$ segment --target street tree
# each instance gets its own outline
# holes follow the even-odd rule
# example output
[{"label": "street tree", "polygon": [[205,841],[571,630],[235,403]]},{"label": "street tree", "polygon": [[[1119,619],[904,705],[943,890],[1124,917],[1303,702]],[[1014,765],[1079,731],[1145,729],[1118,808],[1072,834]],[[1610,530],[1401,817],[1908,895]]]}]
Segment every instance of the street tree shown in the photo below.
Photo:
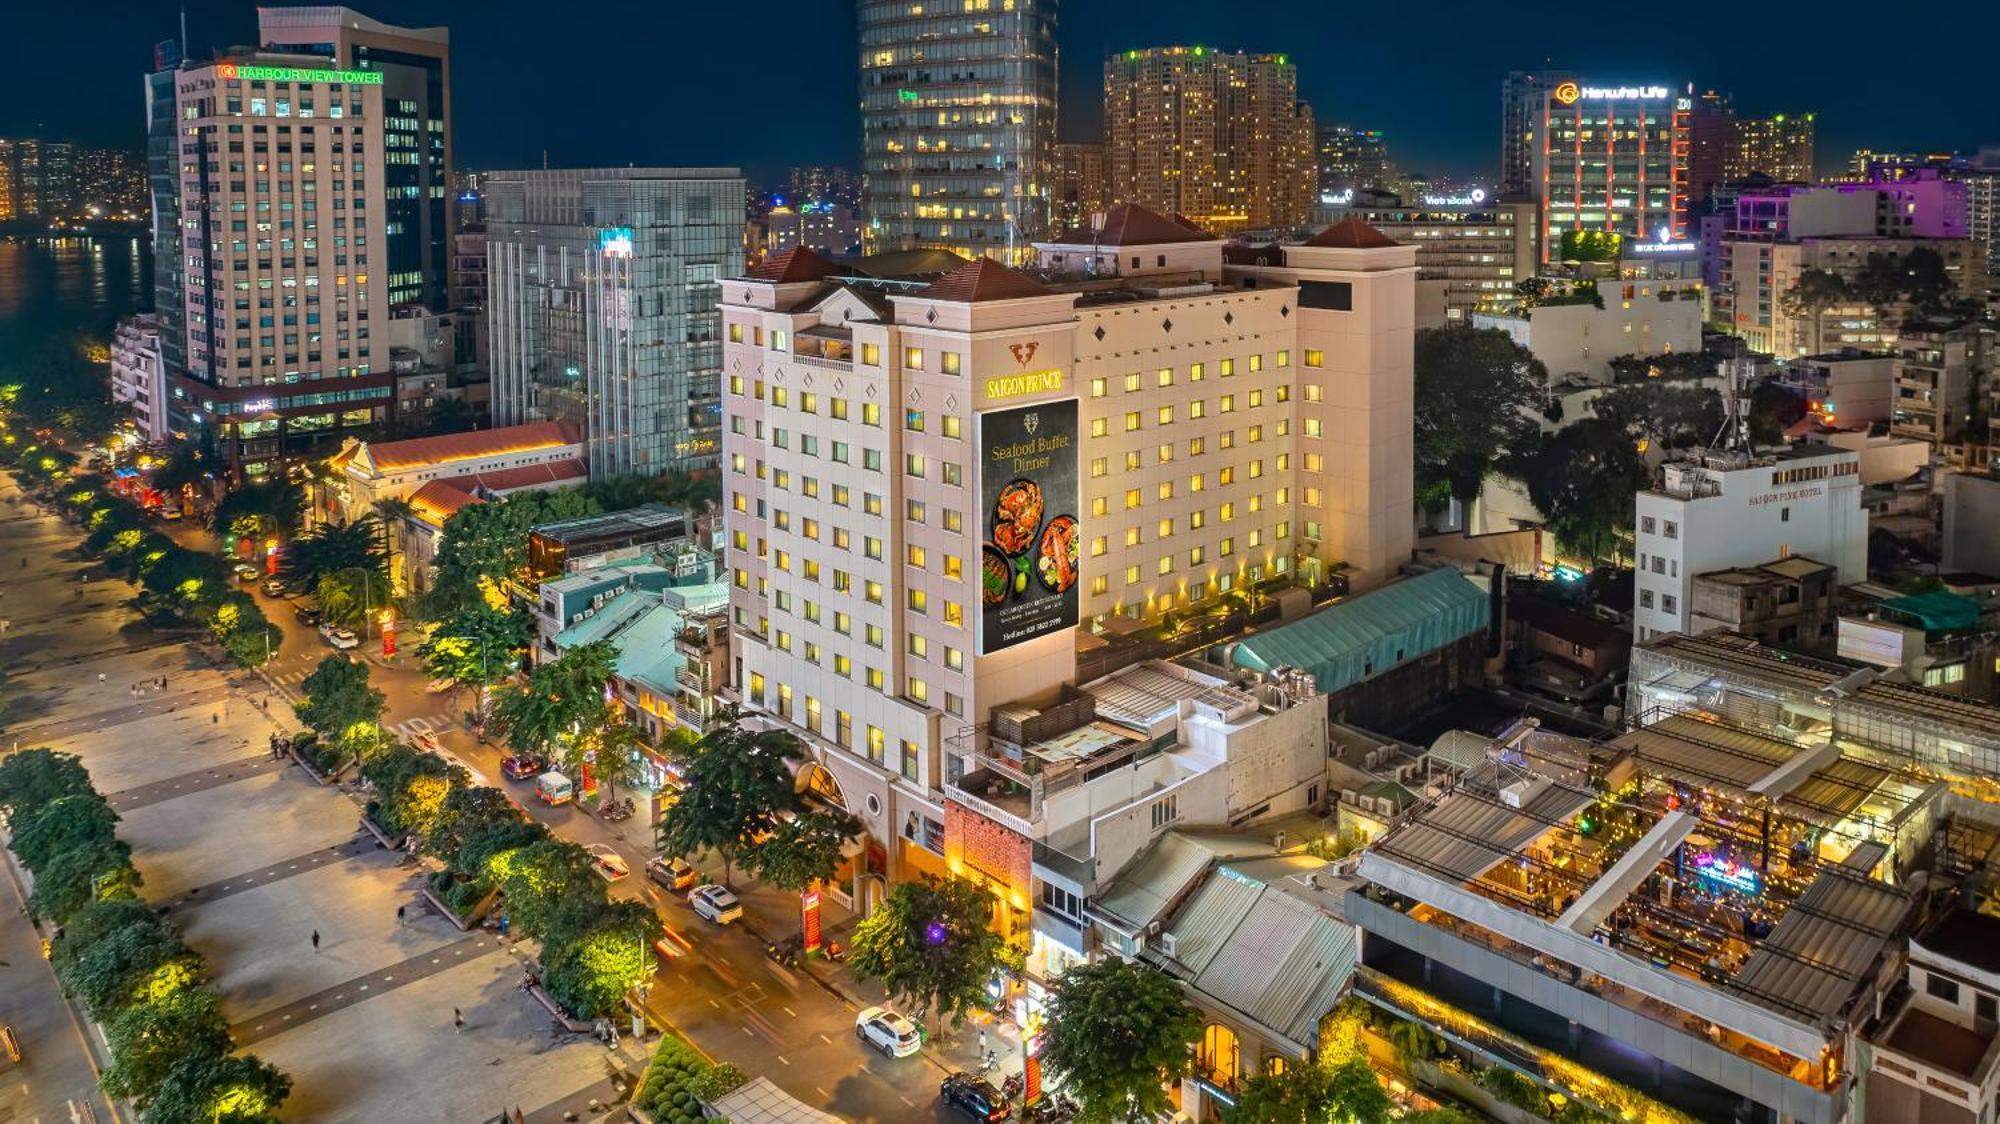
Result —
[{"label": "street tree", "polygon": [[1418,331],[1415,346],[1415,461],[1417,502],[1422,509],[1435,511],[1452,499],[1471,502],[1504,453],[1531,439],[1539,428],[1531,413],[1544,399],[1548,374],[1541,362],[1499,330],[1449,327]]},{"label": "street tree", "polygon": [[734,708],[726,708],[717,727],[705,733],[681,762],[686,788],[662,816],[656,834],[661,852],[685,857],[712,850],[725,861],[724,885],[730,884],[734,863],[754,841],[777,826],[781,812],[793,808],[797,796],[793,773],[795,763],[805,760],[805,751],[794,736],[776,729],[753,731],[742,725]]},{"label": "street tree", "polygon": [[92,902],[76,913],[63,927],[62,935],[51,943],[51,963],[59,978],[89,948],[121,929],[134,924],[158,925],[162,923],[152,909],[143,902],[129,899],[113,899]]},{"label": "street tree", "polygon": [[1047,994],[1042,1062],[1084,1106],[1084,1120],[1094,1122],[1152,1120],[1172,1108],[1163,1085],[1186,1076],[1192,1065],[1190,1047],[1202,1035],[1202,1017],[1175,980],[1158,971],[1115,956],[1075,967],[1056,977]]},{"label": "street tree", "polygon": [[10,820],[20,823],[23,811],[37,809],[60,797],[93,791],[90,775],[77,756],[44,748],[34,748],[13,752],[0,759],[0,804]]},{"label": "street tree", "polygon": [[35,914],[59,926],[91,901],[119,897],[136,897],[141,878],[131,862],[129,845],[114,838],[69,847],[59,852],[37,871],[30,903]]},{"label": "street tree", "polygon": [[545,989],[581,1018],[598,1018],[616,1012],[625,995],[650,977],[655,967],[653,945],[665,932],[656,910],[643,901],[603,902],[601,895],[597,903],[543,942],[552,951],[544,978]]},{"label": "street tree", "polygon": [[413,833],[421,839],[429,836],[452,790],[466,786],[468,779],[464,769],[449,763],[440,756],[399,742],[368,758],[360,771],[377,794],[368,807],[371,818],[388,833]]},{"label": "street tree", "polygon": [[1224,1119],[1230,1124],[1345,1124],[1345,1118],[1339,1115],[1332,1091],[1332,1066],[1309,1060],[1287,1065],[1278,1073],[1257,1072],[1249,1076],[1238,1093],[1236,1106],[1225,1112]]},{"label": "street tree", "polygon": [[374,603],[385,604],[389,581],[386,556],[383,551],[380,531],[371,515],[351,522],[321,524],[298,536],[286,547],[280,559],[279,576],[288,588],[299,591],[316,591],[323,577],[348,571],[364,571],[380,593]]},{"label": "street tree", "polygon": [[447,615],[435,625],[428,639],[417,649],[424,671],[433,678],[481,690],[510,677],[530,639],[531,629],[526,615],[520,610],[495,608],[481,601]]},{"label": "street tree", "polygon": [[594,712],[602,700],[578,697],[569,691],[567,677],[552,664],[543,664],[530,671],[525,682],[503,686],[495,691],[490,725],[516,752],[549,755],[567,739],[585,716]]},{"label": "street tree", "polygon": [[1634,438],[1644,437],[1664,447],[1681,448],[1714,441],[1726,422],[1727,410],[1719,392],[1689,380],[1651,380],[1620,385],[1605,392],[1590,405],[1594,416],[1617,425]]},{"label": "street tree", "polygon": [[100,795],[92,791],[61,796],[10,821],[13,829],[11,846],[23,864],[32,871],[40,872],[64,851],[114,843],[118,816]]},{"label": "street tree", "polygon": [[187,1056],[225,1056],[232,1048],[217,994],[207,987],[194,987],[171,993],[160,1000],[133,1005],[114,1017],[105,1029],[113,1062],[103,1073],[100,1086],[112,1096],[132,1100],[144,1110],[176,1062]]},{"label": "street tree", "polygon": [[602,883],[595,873],[592,855],[576,843],[551,837],[544,838],[498,857],[501,861],[494,861],[494,874],[507,899],[507,909],[511,923],[527,935],[542,938],[551,931],[552,922],[578,906],[564,901],[565,895],[602,895]]},{"label": "street tree", "polygon": [[199,976],[200,960],[166,924],[155,919],[127,925],[87,945],[58,973],[65,992],[82,1004],[96,1022],[105,1022],[135,1003],[160,998],[169,991],[191,984]]},{"label": "street tree", "polygon": [[817,807],[781,820],[768,836],[745,851],[744,864],[760,882],[795,893],[804,893],[835,876],[843,860],[843,849],[862,833],[863,825],[858,818],[840,809]]},{"label": "street tree", "polygon": [[223,467],[212,455],[198,444],[182,443],[175,445],[164,463],[152,473],[149,483],[155,490],[179,497],[190,489],[204,490]]},{"label": "street tree", "polygon": [[366,567],[354,567],[321,574],[312,589],[323,620],[331,624],[365,630],[369,621],[389,604],[391,589],[382,577]]},{"label": "street tree", "polygon": [[393,573],[398,570],[397,556],[403,528],[406,521],[415,513],[415,509],[407,498],[388,497],[372,503],[371,513],[381,532],[384,553],[389,570]]},{"label": "street tree", "polygon": [[606,787],[607,800],[616,801],[620,785],[634,787],[646,780],[649,770],[642,751],[650,743],[643,730],[621,717],[609,705],[602,705],[598,714],[585,718],[577,742],[582,754],[589,754],[595,780]]},{"label": "street tree", "polygon": [[945,1019],[956,1025],[985,1001],[986,987],[996,974],[1020,967],[1021,954],[992,927],[993,899],[984,888],[967,879],[926,877],[901,883],[853,931],[849,961],[857,975],[878,981],[918,1018],[929,1018],[934,1028]]},{"label": "street tree", "polygon": [[1856,299],[1852,287],[1838,274],[1823,269],[1806,269],[1799,274],[1792,286],[1779,295],[1780,309],[1789,316],[1810,318],[1812,322],[1812,351],[1816,354],[1823,350],[1824,314],[1834,306]]},{"label": "street tree", "polygon": [[232,1056],[224,1054],[197,1053],[181,1058],[170,1067],[140,1119],[138,1124],[279,1124],[278,1110],[289,1096],[293,1086],[288,1074],[252,1055]]},{"label": "street tree", "polygon": [[363,749],[378,744],[381,737],[381,719],[386,707],[386,695],[370,685],[368,665],[335,655],[326,657],[301,683],[304,699],[294,707],[299,719],[322,738],[359,757]]},{"label": "street tree", "polygon": [[1616,558],[1619,539],[1632,530],[1633,496],[1648,484],[1651,473],[1628,433],[1619,425],[1601,419],[1586,419],[1568,425],[1516,459],[1516,474],[1525,482],[1530,499],[1546,518],[1548,527],[1562,547],[1588,562]]},{"label": "street tree", "polygon": [[422,846],[425,853],[451,864],[466,847],[468,841],[497,825],[512,825],[521,823],[521,814],[505,792],[492,786],[467,784],[454,787],[446,796],[429,830],[422,837]]},{"label": "street tree", "polygon": [[298,528],[302,519],[305,500],[303,489],[282,475],[267,480],[243,484],[223,496],[216,504],[211,521],[212,529],[218,534],[232,534],[257,540],[290,534]]},{"label": "street tree", "polygon": [[1334,1118],[1350,1124],[1389,1124],[1394,1105],[1376,1072],[1364,1055],[1358,1054],[1330,1070],[1329,1097],[1341,1115]]},{"label": "street tree", "polygon": [[420,602],[425,618],[436,620],[481,601],[497,606],[506,604],[500,584],[525,572],[530,530],[536,524],[596,514],[602,509],[579,488],[551,492],[525,491],[512,493],[494,502],[467,505],[447,518],[436,557],[434,581]]}]

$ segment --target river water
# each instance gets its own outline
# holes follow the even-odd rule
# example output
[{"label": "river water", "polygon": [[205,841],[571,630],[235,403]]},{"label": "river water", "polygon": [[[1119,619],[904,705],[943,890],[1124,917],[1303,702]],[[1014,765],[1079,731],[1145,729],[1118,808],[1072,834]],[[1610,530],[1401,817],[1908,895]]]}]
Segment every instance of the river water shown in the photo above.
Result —
[{"label": "river water", "polygon": [[151,252],[146,238],[112,237],[28,241],[0,238],[0,372],[52,339],[87,335],[104,343],[119,317],[151,308]]}]

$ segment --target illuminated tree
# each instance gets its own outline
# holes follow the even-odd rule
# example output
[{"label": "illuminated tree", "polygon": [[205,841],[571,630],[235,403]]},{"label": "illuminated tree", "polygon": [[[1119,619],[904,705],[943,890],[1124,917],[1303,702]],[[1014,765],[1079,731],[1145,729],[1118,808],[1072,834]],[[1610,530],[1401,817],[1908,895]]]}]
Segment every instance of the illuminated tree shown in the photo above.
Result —
[{"label": "illuminated tree", "polygon": [[1192,1068],[1191,1046],[1202,1034],[1202,1016],[1188,1001],[1179,983],[1160,972],[1116,956],[1074,967],[1055,978],[1047,994],[1042,1063],[1084,1106],[1083,1119],[1090,1122],[1152,1120],[1172,1109],[1163,1084],[1185,1077]]},{"label": "illuminated tree", "polygon": [[37,915],[59,925],[84,906],[95,900],[136,897],[141,878],[130,860],[130,847],[121,840],[112,839],[64,848],[37,870],[31,905]]},{"label": "illuminated tree", "polygon": [[292,1080],[277,1068],[252,1055],[235,1057],[218,1054],[197,1054],[181,1059],[167,1072],[154,1097],[140,1117],[140,1124],[279,1124],[277,1111],[292,1091]]},{"label": "illuminated tree", "polygon": [[993,898],[984,888],[967,879],[926,877],[896,885],[880,906],[853,930],[849,960],[856,974],[879,982],[918,1016],[960,1024],[967,1014],[985,1001],[987,984],[1000,972],[1020,967],[1021,954],[992,928]]},{"label": "illuminated tree", "polygon": [[135,1004],[114,1017],[105,1029],[114,1062],[104,1071],[101,1083],[104,1091],[115,1097],[129,1098],[143,1108],[148,1105],[175,1063],[188,1056],[223,1056],[232,1049],[217,995],[205,986],[175,992],[156,1002]]},{"label": "illuminated tree", "polygon": [[530,643],[531,631],[525,612],[493,608],[482,601],[448,615],[436,625],[427,641],[417,649],[423,668],[433,679],[450,680],[461,686],[485,687],[505,680],[516,669],[521,653]]},{"label": "illuminated tree", "polygon": [[44,748],[35,748],[11,753],[0,759],[0,808],[4,808],[9,819],[20,822],[24,810],[37,809],[61,797],[93,791],[90,775],[77,756]]},{"label": "illuminated tree", "polygon": [[59,965],[58,976],[66,993],[83,1004],[93,1019],[104,1023],[133,1003],[163,999],[168,993],[198,983],[201,962],[165,923],[150,915],[81,946],[79,952]]},{"label": "illuminated tree", "polygon": [[386,696],[369,685],[369,667],[336,655],[324,658],[313,672],[300,684],[305,698],[294,707],[299,719],[323,739],[358,757],[381,740],[380,722],[386,706]]},{"label": "illuminated tree", "polygon": [[624,996],[651,975],[654,965],[652,945],[665,932],[655,910],[642,901],[603,902],[601,890],[595,906],[551,932],[544,943],[546,952],[544,987],[580,1018],[596,1018],[615,1012]]},{"label": "illuminated tree", "polygon": [[843,861],[843,849],[863,832],[862,821],[841,809],[813,808],[781,820],[765,839],[751,847],[744,855],[745,865],[762,883],[800,894],[834,877]]},{"label": "illuminated tree", "polygon": [[730,884],[735,861],[759,838],[777,827],[781,812],[797,807],[798,795],[793,777],[795,764],[805,759],[805,750],[794,736],[776,729],[754,730],[742,725],[734,708],[724,709],[717,727],[704,733],[680,763],[686,785],[678,800],[665,810],[658,826],[657,843],[662,853],[687,856],[714,850],[725,863],[724,885]]}]

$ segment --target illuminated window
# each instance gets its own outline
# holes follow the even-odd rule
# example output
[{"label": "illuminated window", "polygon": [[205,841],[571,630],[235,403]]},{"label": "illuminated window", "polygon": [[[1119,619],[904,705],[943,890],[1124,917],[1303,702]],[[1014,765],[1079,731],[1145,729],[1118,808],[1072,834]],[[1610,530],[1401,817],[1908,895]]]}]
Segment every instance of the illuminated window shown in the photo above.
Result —
[{"label": "illuminated window", "polygon": [[903,364],[906,369],[921,371],[923,367],[923,350],[918,347],[905,347]]},{"label": "illuminated window", "polygon": [[874,366],[881,366],[879,345],[872,343],[864,343],[861,347],[861,357],[863,365]]},{"label": "illuminated window", "polygon": [[1157,385],[1162,388],[1171,387],[1174,382],[1174,371],[1172,367],[1160,368],[1157,373]]},{"label": "illuminated window", "polygon": [[1125,494],[1125,509],[1130,510],[1135,509],[1140,506],[1141,500],[1141,491],[1135,488],[1127,490]]},{"label": "illuminated window", "polygon": [[1124,428],[1126,432],[1132,432],[1139,431],[1142,427],[1142,417],[1139,411],[1131,411],[1125,414]]},{"label": "illuminated window", "polygon": [[949,375],[958,375],[960,371],[961,358],[960,353],[949,351],[941,352],[940,367],[942,373]]},{"label": "illuminated window", "polygon": [[1108,392],[1108,380],[1102,376],[1091,379],[1090,388],[1090,396],[1094,398],[1105,397]]}]

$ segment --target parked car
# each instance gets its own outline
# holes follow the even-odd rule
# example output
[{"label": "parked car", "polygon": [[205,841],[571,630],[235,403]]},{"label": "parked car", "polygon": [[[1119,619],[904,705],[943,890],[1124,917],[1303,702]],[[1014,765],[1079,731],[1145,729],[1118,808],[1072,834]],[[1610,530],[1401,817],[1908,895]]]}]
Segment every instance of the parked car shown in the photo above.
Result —
[{"label": "parked car", "polygon": [[344,651],[356,648],[360,642],[357,636],[353,631],[343,627],[335,627],[326,633],[327,641],[338,650]]},{"label": "parked car", "polygon": [[246,562],[238,562],[231,568],[236,580],[244,584],[253,584],[258,581],[260,574],[259,568]]},{"label": "parked car", "polygon": [[586,849],[591,854],[595,871],[608,882],[616,882],[630,875],[629,864],[617,851],[607,844],[589,844]]},{"label": "parked car", "polygon": [[306,603],[298,603],[294,609],[295,617],[303,624],[310,626],[315,626],[321,623],[321,614],[317,607]]},{"label": "parked car", "polygon": [[555,771],[547,771],[538,777],[536,782],[537,796],[550,806],[557,806],[569,803],[575,798],[574,786],[567,776]]},{"label": "parked car", "polygon": [[262,592],[267,596],[276,598],[285,596],[286,589],[282,579],[275,577],[266,579],[261,585]]},{"label": "parked car", "polygon": [[975,1120],[993,1122],[1005,1121],[1011,1113],[1011,1106],[1007,1098],[990,1083],[969,1073],[959,1072],[950,1075],[941,1082],[940,1095],[945,1102]]},{"label": "parked car", "polygon": [[501,769],[505,777],[511,780],[526,780],[538,777],[548,770],[548,762],[543,758],[530,754],[517,754],[504,757],[501,762]]},{"label": "parked car", "polygon": [[441,694],[451,691],[458,685],[457,680],[449,678],[438,678],[429,680],[426,685],[426,691],[430,694]]},{"label": "parked car", "polygon": [[881,1051],[887,1057],[898,1058],[910,1056],[921,1050],[922,1040],[917,1027],[905,1017],[885,1006],[874,1006],[862,1010],[856,1018],[856,1036]]},{"label": "parked car", "polygon": [[699,880],[699,872],[684,859],[677,857],[656,857],[648,860],[646,867],[647,876],[652,882],[676,892],[692,888]]},{"label": "parked car", "polygon": [[726,925],[740,920],[743,912],[739,899],[727,888],[717,885],[704,885],[695,888],[688,894],[688,902],[696,914],[717,925]]},{"label": "parked car", "polygon": [[177,521],[184,518],[184,514],[181,508],[177,506],[167,506],[161,512],[161,519],[168,521]]}]

